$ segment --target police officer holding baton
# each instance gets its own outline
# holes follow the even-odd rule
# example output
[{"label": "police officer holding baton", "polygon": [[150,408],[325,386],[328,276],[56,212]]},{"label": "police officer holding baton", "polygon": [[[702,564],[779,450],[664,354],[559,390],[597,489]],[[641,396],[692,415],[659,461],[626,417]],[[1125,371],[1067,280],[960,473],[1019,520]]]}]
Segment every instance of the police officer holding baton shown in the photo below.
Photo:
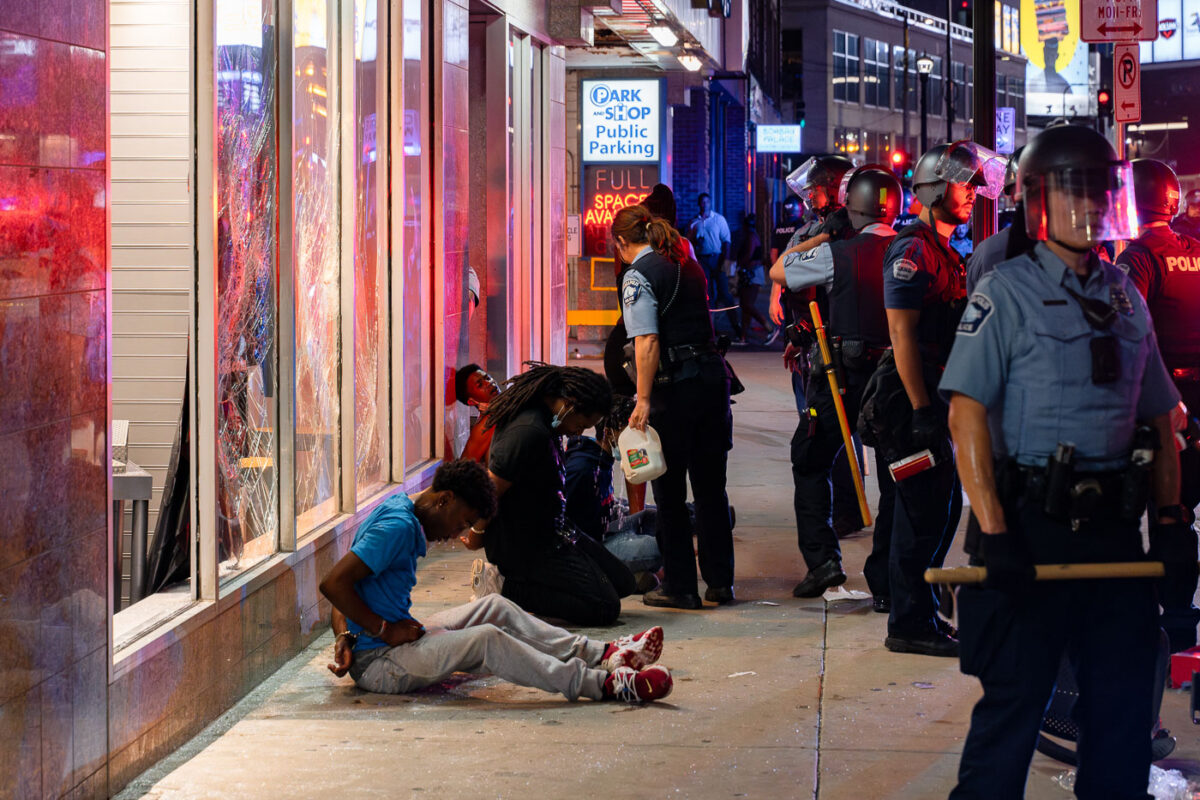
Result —
[{"label": "police officer holding baton", "polygon": [[[900,210],[903,194],[899,181],[884,167],[868,165],[848,173],[839,198],[857,234],[850,239],[823,243],[813,249],[781,259],[771,271],[771,278],[794,293],[820,286],[828,297],[828,330],[841,385],[846,415],[851,428],[856,426],[862,390],[888,344],[887,322],[883,306],[882,256],[896,234],[891,225]],[[846,582],[838,540],[831,523],[831,473],[836,455],[844,448],[829,382],[816,377],[808,386],[807,405],[811,417],[797,429],[792,442],[792,460],[799,545],[809,573],[792,591],[798,597],[818,597],[828,588]],[[886,612],[891,607],[887,573],[894,492],[892,483],[876,450],[881,497],[875,528],[875,546],[865,571],[877,611]]]},{"label": "police officer holding baton", "polygon": [[1089,128],[1068,125],[1046,129],[1027,146],[1020,163],[1027,231],[1037,245],[983,278],[968,303],[939,389],[950,401],[949,425],[958,454],[959,472],[982,529],[981,544],[971,560],[987,567],[986,581],[959,591],[961,670],[980,678],[984,696],[975,706],[952,799],[1021,798],[1037,734],[1064,653],[1068,655],[1080,690],[1074,715],[1080,726],[1076,794],[1080,798],[1147,798],[1154,671],[1158,633],[1153,582],[1125,579],[1033,583],[1033,564],[1137,561],[1143,558],[1138,522],[1151,489],[1158,510],[1151,522],[1151,555],[1171,573],[1196,573],[1196,536],[1180,520],[1178,471],[1169,416],[1179,397],[1163,364],[1144,301],[1119,269],[1101,262],[1091,249],[1096,242],[1129,238],[1137,231],[1130,170],[1103,136]]},{"label": "police officer holding baton", "polygon": [[[1124,271],[1145,299],[1150,310],[1163,359],[1181,395],[1186,409],[1179,414],[1177,422],[1181,423],[1200,412],[1200,241],[1170,228],[1168,223],[1179,210],[1180,184],[1173,170],[1163,162],[1151,159],[1137,159],[1131,162],[1135,197],[1142,232],[1121,254],[1114,263]],[[1162,626],[1168,635],[1171,652],[1177,652],[1195,646],[1198,613],[1192,602],[1197,588],[1195,579],[1178,585],[1160,584],[1160,603],[1163,607]],[[1181,502],[1188,511],[1188,521],[1192,521],[1194,509],[1200,502],[1200,455],[1192,444],[1180,454],[1181,484]]]}]

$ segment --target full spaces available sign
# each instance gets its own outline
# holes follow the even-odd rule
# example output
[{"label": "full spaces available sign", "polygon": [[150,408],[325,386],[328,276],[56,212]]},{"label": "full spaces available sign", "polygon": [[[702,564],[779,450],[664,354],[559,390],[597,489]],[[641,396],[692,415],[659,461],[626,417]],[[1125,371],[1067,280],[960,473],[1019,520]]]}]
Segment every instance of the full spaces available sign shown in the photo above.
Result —
[{"label": "full spaces available sign", "polygon": [[581,81],[582,161],[586,163],[606,162],[616,163],[658,162],[661,158],[662,85],[659,79],[590,79]]}]

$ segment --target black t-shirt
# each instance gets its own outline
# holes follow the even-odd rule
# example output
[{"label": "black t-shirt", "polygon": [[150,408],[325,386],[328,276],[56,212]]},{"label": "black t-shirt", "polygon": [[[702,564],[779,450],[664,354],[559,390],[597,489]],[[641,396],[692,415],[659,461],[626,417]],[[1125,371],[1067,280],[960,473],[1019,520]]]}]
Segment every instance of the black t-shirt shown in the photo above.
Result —
[{"label": "black t-shirt", "polygon": [[488,527],[485,542],[487,558],[505,574],[518,574],[526,564],[528,554],[546,552],[561,541],[558,531],[565,528],[565,490],[562,457],[559,440],[550,427],[551,412],[540,403],[519,414],[495,433],[490,452],[489,468],[492,473],[512,484],[499,500],[498,514]]}]

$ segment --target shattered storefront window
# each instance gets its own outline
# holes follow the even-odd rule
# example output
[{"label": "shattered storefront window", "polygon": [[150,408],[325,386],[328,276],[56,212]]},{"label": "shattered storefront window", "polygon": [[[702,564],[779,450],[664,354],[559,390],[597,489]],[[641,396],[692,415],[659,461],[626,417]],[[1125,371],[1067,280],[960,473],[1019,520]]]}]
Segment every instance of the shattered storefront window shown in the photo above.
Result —
[{"label": "shattered storefront window", "polygon": [[216,172],[217,218],[217,545],[222,579],[264,559],[275,550],[277,539],[276,311],[277,307],[276,256],[277,182],[275,101],[274,6],[270,1],[218,0],[214,3],[217,136]]},{"label": "shattered storefront window", "polygon": [[386,76],[379,67],[378,0],[355,0],[355,116],[356,130],[354,199],[355,203],[354,267],[355,271],[355,466],[358,498],[364,498],[378,491],[388,480],[389,427],[387,319],[388,292],[386,264],[380,257],[382,240],[386,237],[386,209],[380,209],[380,160],[377,122],[381,108],[379,100],[381,91],[386,91]]},{"label": "shattered storefront window", "polygon": [[302,534],[337,514],[339,397],[340,286],[337,195],[339,129],[330,106],[335,77],[329,74],[329,10],[327,0],[295,0],[293,7],[293,131],[291,147],[293,174],[293,263],[295,292],[296,354],[295,504],[297,533]]}]

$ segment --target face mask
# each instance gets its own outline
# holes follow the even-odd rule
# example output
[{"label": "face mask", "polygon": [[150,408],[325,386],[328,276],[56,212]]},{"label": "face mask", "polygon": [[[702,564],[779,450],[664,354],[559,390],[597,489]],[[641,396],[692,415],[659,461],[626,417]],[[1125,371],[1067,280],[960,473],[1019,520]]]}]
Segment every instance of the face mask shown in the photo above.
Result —
[{"label": "face mask", "polygon": [[551,422],[551,430],[557,430],[565,418],[574,408],[570,406],[565,406],[561,412],[555,415]]}]

